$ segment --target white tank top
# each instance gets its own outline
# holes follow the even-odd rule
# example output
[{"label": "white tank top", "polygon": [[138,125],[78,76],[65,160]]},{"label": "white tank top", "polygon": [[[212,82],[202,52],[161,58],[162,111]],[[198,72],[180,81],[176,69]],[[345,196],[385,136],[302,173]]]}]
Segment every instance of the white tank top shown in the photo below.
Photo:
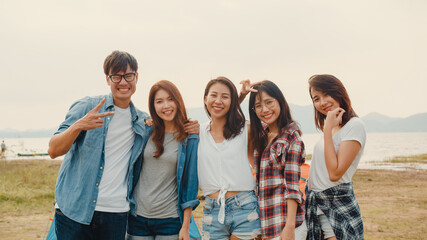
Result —
[{"label": "white tank top", "polygon": [[251,169],[248,158],[248,138],[247,125],[242,129],[242,133],[231,139],[225,140],[221,143],[216,143],[210,133],[210,122],[201,125],[199,137],[200,135],[200,139],[198,147],[198,176],[200,186],[205,196],[220,191],[220,195],[224,194],[228,191],[250,191],[254,190],[256,184]]}]

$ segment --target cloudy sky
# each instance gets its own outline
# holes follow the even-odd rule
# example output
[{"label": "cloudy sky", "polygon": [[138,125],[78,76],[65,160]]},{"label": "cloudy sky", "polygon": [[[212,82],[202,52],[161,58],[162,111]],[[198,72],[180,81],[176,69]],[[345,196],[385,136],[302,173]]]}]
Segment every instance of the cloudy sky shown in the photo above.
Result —
[{"label": "cloudy sky", "polygon": [[233,0],[204,1],[84,0],[49,1],[43,0],[0,0],[0,129],[11,128],[21,130],[57,127],[74,101],[85,96],[103,94],[109,91],[102,68],[105,57],[116,49],[127,51],[134,55],[139,63],[140,80],[133,101],[140,109],[147,110],[148,89],[157,81],[165,79],[175,82],[184,97],[187,107],[202,107],[203,91],[207,81],[220,75],[228,77],[237,84],[245,78],[255,81],[270,79],[279,85],[290,103],[300,105],[312,104],[308,92],[307,80],[312,74],[325,73],[333,74],[342,80],[359,115],[363,116],[371,112],[377,112],[393,117],[405,117],[427,111],[426,101],[423,96],[427,90],[427,1],[418,0],[301,1],[273,0],[269,1]]}]

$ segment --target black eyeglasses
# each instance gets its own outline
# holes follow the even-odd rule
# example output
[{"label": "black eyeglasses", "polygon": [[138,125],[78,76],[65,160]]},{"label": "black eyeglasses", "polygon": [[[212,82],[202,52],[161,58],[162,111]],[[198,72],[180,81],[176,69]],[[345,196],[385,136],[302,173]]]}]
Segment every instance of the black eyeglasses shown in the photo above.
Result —
[{"label": "black eyeglasses", "polygon": [[108,76],[113,83],[119,83],[122,79],[123,78],[124,78],[126,82],[131,82],[135,80],[136,73],[127,73],[123,75],[116,74],[110,75]]}]

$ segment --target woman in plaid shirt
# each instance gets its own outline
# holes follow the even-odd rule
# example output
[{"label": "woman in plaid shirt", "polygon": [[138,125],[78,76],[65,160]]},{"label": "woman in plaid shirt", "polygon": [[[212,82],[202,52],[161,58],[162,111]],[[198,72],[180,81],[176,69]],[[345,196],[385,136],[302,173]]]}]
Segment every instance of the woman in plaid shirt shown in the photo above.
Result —
[{"label": "woman in plaid shirt", "polygon": [[299,183],[301,170],[301,166],[305,161],[305,153],[304,144],[301,138],[301,132],[292,118],[289,107],[280,89],[273,82],[266,80],[252,87],[258,92],[251,92],[249,103],[251,127],[250,126],[251,146],[254,146],[255,154],[254,158],[258,192],[259,204],[261,220],[262,239],[306,239],[306,234],[307,230],[304,221],[305,210],[302,194],[299,188]]}]

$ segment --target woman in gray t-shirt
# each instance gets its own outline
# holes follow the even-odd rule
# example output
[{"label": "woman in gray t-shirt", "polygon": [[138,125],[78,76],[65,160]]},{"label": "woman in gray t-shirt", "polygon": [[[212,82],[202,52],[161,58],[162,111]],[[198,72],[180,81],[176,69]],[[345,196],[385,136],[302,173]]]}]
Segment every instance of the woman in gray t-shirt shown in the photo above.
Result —
[{"label": "woman in gray t-shirt", "polygon": [[197,228],[190,231],[191,211],[199,205],[197,198],[198,189],[197,168],[197,157],[198,137],[194,134],[190,135],[186,133],[184,125],[188,119],[182,97],[174,84],[168,81],[164,80],[154,84],[150,91],[149,98],[149,108],[153,123],[153,132],[146,145],[143,153],[142,168],[133,193],[136,204],[128,218],[127,239],[149,240],[153,239],[183,239],[188,240],[191,232],[199,234]]}]

